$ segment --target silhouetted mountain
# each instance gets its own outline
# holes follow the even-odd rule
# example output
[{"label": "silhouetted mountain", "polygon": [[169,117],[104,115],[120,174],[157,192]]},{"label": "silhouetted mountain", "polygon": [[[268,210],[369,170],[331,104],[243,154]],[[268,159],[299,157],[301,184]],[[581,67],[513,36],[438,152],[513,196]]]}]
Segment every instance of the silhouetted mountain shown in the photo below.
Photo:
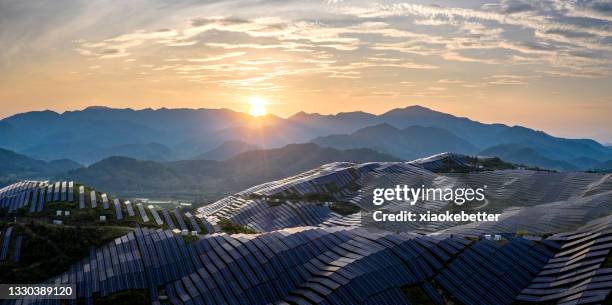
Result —
[{"label": "silhouetted mountain", "polygon": [[574,165],[580,169],[590,169],[594,168],[598,165],[602,163],[601,162],[591,158],[585,157],[579,157],[577,158],[573,158],[566,161]]},{"label": "silhouetted mountain", "polygon": [[551,136],[541,131],[537,131],[527,128],[519,126],[514,126],[501,131],[498,135],[498,142],[503,143],[514,143],[529,147],[535,150],[540,154],[548,158],[559,160],[567,160],[582,157],[592,158],[598,160],[606,160],[610,155],[611,151],[607,148],[595,141],[587,139],[566,139]]},{"label": "silhouetted mountain", "polygon": [[173,150],[162,144],[158,143],[150,143],[146,144],[127,144],[109,148],[102,150],[101,155],[103,156],[112,155],[129,157],[137,159],[145,160],[164,161],[170,161],[173,157]]},{"label": "silhouetted mountain", "polygon": [[331,147],[339,149],[360,148],[368,148],[390,154],[405,160],[409,160],[449,151],[466,154],[472,154],[477,152],[478,150],[475,146],[444,129],[432,127],[413,126],[403,129],[399,129],[386,123],[360,129],[349,135],[332,135],[313,139],[312,142],[322,146]]},{"label": "silhouetted mountain", "polygon": [[127,196],[146,196],[158,198],[183,198],[201,201],[213,200],[247,187],[273,179],[277,179],[295,174],[330,162],[343,161],[365,162],[374,161],[398,161],[396,158],[367,149],[340,150],[319,147],[315,144],[293,144],[277,149],[248,151],[224,161],[198,160],[190,160],[167,162],[144,161],[123,157],[113,157],[105,159],[88,167],[75,170],[60,176],[74,180],[116,194]]},{"label": "silhouetted mountain", "polygon": [[[70,111],[60,114],[50,111],[41,111],[18,114],[0,121],[0,146],[43,160],[67,158],[88,164],[113,155],[120,155],[159,160],[171,160],[188,159],[215,148],[227,141],[238,141],[247,142],[262,148],[276,148],[292,143],[302,143],[318,137],[323,137],[333,134],[349,134],[366,127],[385,123],[399,129],[417,126],[443,129],[472,144],[480,150],[500,144],[517,143],[531,148],[544,157],[555,160],[568,160],[585,157],[601,162],[612,159],[612,149],[591,140],[557,138],[541,132],[519,126],[511,127],[500,124],[485,124],[465,118],[451,115],[419,106],[391,110],[379,116],[363,112],[350,112],[333,115],[309,114],[300,112],[286,119],[270,115],[256,119],[246,114],[224,109],[148,109],[140,110],[91,107],[78,111]],[[438,151],[437,147],[430,148],[423,146],[422,151]],[[149,146],[149,143],[158,143],[168,148]],[[430,141],[433,146],[443,141]],[[373,143],[358,146],[373,147]]]},{"label": "silhouetted mountain", "polygon": [[[146,145],[150,143],[158,143],[171,147],[198,135],[206,136],[211,135],[220,130],[244,124],[251,116],[225,109],[165,109],[151,110],[114,109],[103,107],[90,107],[80,111],[69,111],[59,114],[51,111],[31,112],[15,115],[1,121],[13,127],[6,139],[0,140],[0,144],[12,150],[45,160],[69,157],[80,162],[89,163],[113,155],[112,150],[107,152],[107,148],[112,147],[130,150],[130,146],[122,147],[124,145]],[[221,142],[211,144],[208,150]]]},{"label": "silhouetted mountain", "polygon": [[569,171],[578,170],[578,167],[568,162],[551,159],[541,155],[535,149],[519,144],[503,144],[501,145],[494,146],[480,152],[480,155],[485,156],[498,157],[506,161],[518,164],[533,166],[549,169],[565,171]]},{"label": "silhouetted mountain", "polygon": [[592,170],[600,172],[608,172],[612,173],[612,160],[607,160],[609,161],[602,162],[591,167]]},{"label": "silhouetted mountain", "polygon": [[252,150],[258,149],[258,147],[242,141],[226,141],[219,146],[212,150],[208,151],[193,158],[197,160],[225,160],[233,157],[241,153]]},{"label": "silhouetted mountain", "polygon": [[24,179],[48,179],[60,173],[69,171],[81,167],[81,165],[71,160],[56,160],[49,162],[33,159],[27,156],[16,153],[12,151],[0,148],[0,185]]},{"label": "silhouetted mountain", "polygon": [[436,111],[417,105],[408,107],[401,109],[395,109],[385,113],[380,116],[381,121],[395,126],[399,128],[404,128],[409,126],[418,125],[428,127],[436,127],[446,129],[479,147],[485,147],[490,145],[490,143],[495,141],[497,133],[508,127],[502,124],[485,124],[462,117],[458,117],[448,114]]},{"label": "silhouetted mountain", "polygon": [[298,112],[286,120],[313,132],[319,135],[339,134],[350,133],[367,126],[375,125],[380,123],[378,116],[369,113],[361,112],[344,112],[333,115],[322,115],[317,113],[311,114],[303,112]]}]

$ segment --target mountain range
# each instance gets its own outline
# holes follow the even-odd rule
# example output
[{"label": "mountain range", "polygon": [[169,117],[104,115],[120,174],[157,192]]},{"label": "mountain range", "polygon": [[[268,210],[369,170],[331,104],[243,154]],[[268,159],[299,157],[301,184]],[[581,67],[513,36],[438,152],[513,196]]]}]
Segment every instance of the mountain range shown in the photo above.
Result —
[{"label": "mountain range", "polygon": [[594,169],[612,159],[612,149],[591,139],[569,139],[552,136],[544,132],[520,126],[509,126],[502,124],[487,124],[418,106],[411,106],[392,110],[379,115],[362,112],[350,112],[327,115],[299,112],[287,118],[270,115],[256,119],[246,114],[226,109],[145,109],[141,110],[94,107],[61,113],[42,111],[19,114],[0,120],[0,147],[41,160],[70,159],[82,164],[91,164],[111,156],[123,156],[141,160],[166,161],[201,159],[223,160],[255,148],[268,149],[282,147],[289,144],[311,142],[338,149],[357,148],[369,148],[401,159],[408,160],[446,151],[470,154],[492,154],[506,157],[508,161],[560,170],[583,170]]},{"label": "mountain range", "polygon": [[79,168],[57,175],[56,179],[66,179],[78,181],[106,191],[112,194],[133,197],[168,198],[194,200],[198,202],[210,202],[237,191],[270,180],[294,175],[330,162],[346,161],[357,162],[388,161],[399,161],[397,158],[367,149],[357,149],[341,150],[321,147],[313,143],[292,144],[276,149],[246,151],[224,161],[206,160],[186,160],[167,162],[147,161],[124,157],[110,157],[86,167]]},{"label": "mountain range", "polygon": [[38,160],[16,153],[12,151],[0,148],[0,186],[24,179],[44,179],[52,177],[60,173],[82,167],[83,166],[71,160],[64,159],[60,160],[46,161]]},{"label": "mountain range", "polygon": [[420,157],[427,156],[442,152],[454,152],[464,154],[474,154],[479,151],[477,147],[465,140],[444,129],[436,127],[411,126],[403,129],[399,129],[387,123],[377,125],[363,128],[348,135],[330,135],[313,139],[312,142],[316,143],[322,146],[332,147],[340,149],[360,148],[364,147],[394,155],[405,160],[412,160]]}]

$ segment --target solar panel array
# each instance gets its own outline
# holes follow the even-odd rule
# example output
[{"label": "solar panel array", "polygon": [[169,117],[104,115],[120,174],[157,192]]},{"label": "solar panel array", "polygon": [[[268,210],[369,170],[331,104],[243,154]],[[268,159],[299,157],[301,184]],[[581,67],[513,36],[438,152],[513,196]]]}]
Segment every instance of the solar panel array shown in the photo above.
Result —
[{"label": "solar panel array", "polygon": [[[409,233],[372,232],[361,228],[339,228],[303,227],[256,234],[209,234],[189,244],[169,231],[145,229],[138,229],[98,249],[92,249],[90,255],[48,283],[76,283],[78,298],[89,304],[97,293],[103,296],[127,289],[148,289],[153,303],[158,304],[167,297],[171,304],[413,304],[424,296],[433,304],[510,304],[517,301],[530,302],[554,301],[563,304],[581,304],[602,302],[611,292],[610,268],[600,268],[611,247],[612,215],[570,233],[558,234],[539,240],[506,235],[501,241],[468,238],[454,234],[424,235]],[[29,303],[59,304],[59,301],[43,300]],[[424,295],[412,295],[414,287]]]},{"label": "solar panel array", "polygon": [[[268,201],[260,199],[246,199],[238,197],[232,197],[232,202],[213,214],[216,219],[221,218],[225,218],[230,220],[235,223],[246,226],[258,231],[263,232],[293,227],[304,226],[316,226],[325,224],[329,225],[346,226],[356,226],[360,224],[362,216],[358,213],[354,215],[344,216],[334,212],[327,205],[315,202],[299,201],[287,201],[280,204],[272,204]],[[203,214],[199,217],[205,217]]]},{"label": "solar panel array", "polygon": [[34,193],[38,191],[39,187],[44,187],[46,183],[35,181],[22,181],[0,188],[0,208],[5,209],[10,212],[13,212],[28,205],[30,201],[34,198]]},{"label": "solar panel array", "polygon": [[[53,183],[38,181],[21,181],[0,189],[0,208],[5,209],[12,214],[23,207],[31,216],[35,217],[46,208],[48,203],[53,203],[53,210],[62,211],[62,218],[65,212],[75,207],[67,203],[73,203],[78,200],[76,208],[81,209],[97,209],[101,199],[103,209],[111,211],[113,219],[119,221],[133,219],[136,215],[131,201],[123,201],[118,198],[111,198],[105,193],[101,193],[94,190],[89,191],[82,185],[75,186],[74,181],[58,181]],[[200,219],[190,214],[193,220],[189,220],[189,226],[183,220],[185,214],[181,209],[175,209],[174,217],[180,218],[181,228],[189,231],[208,232],[207,229],[218,230],[204,219]],[[165,223],[159,214],[157,206],[149,205],[145,211],[141,203],[137,203],[138,211],[138,217],[147,224],[163,227]],[[110,205],[112,202],[112,210]]]},{"label": "solar panel array", "polygon": [[[612,288],[612,251],[612,217],[608,217],[593,222],[586,226],[569,233],[555,235],[546,239],[547,244],[557,252],[547,260],[535,278],[531,279],[531,284],[522,291],[517,300],[529,302],[554,302],[560,304],[587,304],[604,302],[609,295]],[[603,266],[608,258],[608,267]]]},{"label": "solar panel array", "polygon": [[[411,162],[392,162],[359,164],[345,163],[334,163],[288,178],[263,184],[224,198],[212,204],[199,208],[197,216],[215,224],[221,217],[262,232],[290,227],[328,223],[373,226],[383,230],[429,233],[443,231],[469,233],[475,236],[493,232],[515,233],[521,231],[545,233],[549,234],[573,229],[593,219],[606,215],[610,210],[609,203],[612,199],[612,175],[588,173],[561,173],[526,170],[505,170],[474,172],[467,174],[453,174],[435,173],[425,168],[434,168],[436,163],[447,162],[448,155],[444,154]],[[475,212],[501,213],[499,222],[470,223],[447,221],[384,223],[374,223],[370,215],[375,211],[408,211],[416,213],[441,213],[454,208],[454,204],[446,201],[426,200],[414,205],[404,201],[388,201],[382,206],[373,206],[372,201],[373,190],[379,188],[393,188],[397,185],[432,188],[448,189],[486,186],[486,199],[485,203],[467,204],[461,208]],[[334,213],[320,201],[315,203],[303,198],[321,193],[340,205],[347,202],[362,208],[361,222],[356,215],[341,216]]]},{"label": "solar panel array", "polygon": [[[461,165],[461,155],[446,154],[409,162],[366,163],[334,163],[288,178],[259,185],[200,208],[196,214],[160,208],[108,198],[107,194],[101,194],[104,210],[112,201],[116,218],[130,217],[171,230],[139,228],[98,249],[92,249],[89,256],[54,278],[48,283],[76,283],[78,297],[86,304],[92,303],[96,297],[130,289],[148,289],[153,303],[196,304],[417,304],[426,298],[430,304],[515,304],[520,303],[598,304],[610,299],[612,278],[612,235],[612,175],[581,173],[557,173],[520,170],[488,171],[457,175],[433,173],[450,160]],[[487,223],[431,222],[407,224],[410,231],[403,233],[369,229],[366,215],[378,208],[371,205],[373,189],[392,187],[400,184],[413,186],[458,187],[487,185],[487,201],[472,210],[497,211],[501,213],[500,221]],[[25,192],[23,202],[50,202],[45,198],[71,198],[65,190],[75,186],[70,183],[24,183],[0,190],[0,204]],[[384,209],[421,212],[449,210],[449,202],[427,201],[411,206],[403,202],[390,201]],[[261,233],[230,235],[219,232],[218,221],[223,218]],[[0,257],[5,252],[18,260],[22,237],[11,238],[8,231],[8,243],[1,239]],[[186,243],[182,236],[173,234],[173,230],[214,232]],[[333,204],[352,204],[362,211],[345,216],[334,212]],[[60,304],[52,299],[21,303]],[[329,199],[311,200],[313,194],[325,194]],[[485,234],[501,236],[498,241],[483,238]],[[515,234],[521,230],[538,234],[522,236]],[[36,203],[29,208],[36,212],[42,204]],[[96,202],[96,192],[92,192],[90,202]]]}]

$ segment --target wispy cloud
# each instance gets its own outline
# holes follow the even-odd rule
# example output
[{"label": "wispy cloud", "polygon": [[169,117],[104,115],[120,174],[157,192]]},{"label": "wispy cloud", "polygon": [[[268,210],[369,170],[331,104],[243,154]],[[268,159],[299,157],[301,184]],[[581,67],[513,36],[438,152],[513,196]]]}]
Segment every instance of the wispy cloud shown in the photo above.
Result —
[{"label": "wispy cloud", "polygon": [[[60,75],[59,66],[70,66],[72,77],[84,83],[95,80],[100,82],[121,78],[130,82],[156,80],[156,86],[174,86],[177,93],[187,89],[211,92],[216,96],[253,91],[272,92],[278,96],[294,97],[295,92],[320,93],[340,97],[361,95],[381,100],[385,98],[398,101],[407,98],[472,99],[471,93],[493,94],[519,86],[524,94],[542,97],[541,88],[553,86],[570,89],[566,82],[592,80],[581,84],[600,97],[610,93],[602,84],[612,81],[612,11],[609,1],[519,0],[445,2],[443,6],[430,1],[296,1],[136,1],[121,6],[105,0],[76,1],[65,2],[0,2],[0,42],[5,47],[0,51],[1,77],[23,77],[32,74],[31,69],[41,69],[40,75]],[[362,91],[371,86],[378,87],[368,94]],[[354,89],[357,94],[345,95]]]}]

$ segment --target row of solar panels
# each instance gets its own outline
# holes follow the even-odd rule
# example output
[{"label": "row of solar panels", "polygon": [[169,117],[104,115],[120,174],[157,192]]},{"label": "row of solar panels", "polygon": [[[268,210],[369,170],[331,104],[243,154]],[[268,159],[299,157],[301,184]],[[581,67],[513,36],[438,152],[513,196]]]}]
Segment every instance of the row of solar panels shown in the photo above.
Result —
[{"label": "row of solar panels", "polygon": [[[122,290],[140,288],[150,289],[154,303],[158,302],[160,293],[169,297],[174,304],[266,304],[278,301],[305,300],[327,300],[334,304],[361,304],[374,297],[378,298],[390,291],[398,292],[406,285],[419,284],[434,274],[450,257],[445,248],[457,253],[470,242],[461,238],[448,236],[433,238],[411,234],[374,234],[358,229],[341,230],[335,229],[305,228],[300,230],[271,232],[259,235],[236,235],[218,234],[208,235],[188,245],[180,238],[167,231],[155,230],[137,230],[91,253],[90,257],[80,262],[58,277],[51,279],[49,283],[75,283],[78,297],[91,301],[93,293],[99,293],[104,296]],[[53,304],[57,301],[41,300],[40,303]]]},{"label": "row of solar panels", "polygon": [[[21,248],[23,240],[23,235],[16,235],[12,232],[14,230],[12,226],[5,228],[5,230],[0,232],[0,262],[6,260],[10,258],[13,262],[17,263],[20,261],[21,253]],[[13,237],[15,236],[14,240],[12,243]],[[11,243],[12,245],[12,252],[11,249]]]},{"label": "row of solar panels", "polygon": [[[38,197],[38,192],[37,194],[38,187],[44,188],[48,187],[52,189],[53,185],[48,186],[45,182],[29,181],[20,181],[0,189],[0,208],[5,209],[11,212],[23,207],[31,200],[38,202],[37,198],[29,198],[34,195]],[[51,199],[55,196],[60,197],[60,190],[58,187],[55,193],[51,190]],[[44,198],[40,199],[44,201]]]},{"label": "row of solar panels", "polygon": [[[90,208],[98,208],[97,198],[99,194],[102,201],[102,209],[110,209],[111,202],[116,220],[122,220],[128,217],[139,217],[144,223],[153,222],[158,226],[166,226],[171,229],[176,229],[201,232],[202,231],[211,232],[219,230],[212,224],[204,219],[198,219],[192,214],[188,212],[183,213],[178,209],[174,209],[172,214],[165,208],[159,209],[152,205],[145,206],[141,203],[136,203],[135,206],[129,201],[123,201],[117,198],[109,200],[108,195],[104,193],[100,194],[93,190],[92,189],[87,197],[85,194],[85,187],[79,186],[79,209]],[[183,215],[188,219],[189,227],[183,218]]]},{"label": "row of solar panels", "polygon": [[360,214],[346,217],[338,214],[331,211],[330,207],[324,204],[312,202],[296,202],[286,201],[270,203],[262,199],[251,200],[251,199],[234,198],[234,202],[228,205],[214,214],[215,217],[226,218],[237,224],[249,227],[260,232],[264,232],[286,228],[302,226],[316,226],[326,223],[335,223],[336,225],[355,226],[360,225]]},{"label": "row of solar panels", "polygon": [[[256,186],[238,194],[249,194],[253,193],[266,196],[278,194],[297,194],[302,195],[316,193],[333,193],[343,189],[349,184],[357,180],[359,176],[353,168],[354,164],[340,163],[331,163],[314,170],[309,171],[296,176]],[[331,189],[329,187],[330,184],[335,186]]]},{"label": "row of solar panels", "polygon": [[[561,234],[548,238],[549,246],[556,248],[557,253],[548,259],[535,278],[532,279],[531,284],[522,291],[516,300],[534,302],[555,302],[559,304],[592,304],[604,302],[609,296],[612,289],[612,234],[612,216],[596,221],[581,229],[567,234]],[[603,266],[608,259],[608,267]]]},{"label": "row of solar panels", "polygon": [[[610,297],[611,269],[600,267],[611,248],[612,216],[608,216],[571,233],[554,235],[539,241],[508,235],[501,241],[467,239],[459,235],[442,234],[429,236],[415,234],[375,233],[359,228],[323,228],[303,227],[252,235],[211,234],[189,244],[167,231],[138,229],[91,253],[90,257],[80,262],[49,283],[76,283],[78,297],[91,304],[95,292],[104,296],[122,290],[138,288],[149,289],[154,305],[167,298],[174,304],[416,304],[413,300],[422,300],[422,295],[411,295],[416,286],[432,304],[510,304],[516,302],[558,302],[564,304],[596,304]],[[56,300],[39,303],[57,304]]]},{"label": "row of solar panels", "polygon": [[[112,210],[115,220],[123,220],[127,218],[139,218],[145,223],[153,223],[160,227],[165,226],[172,229],[201,232],[212,232],[219,231],[219,227],[203,218],[197,218],[193,214],[175,209],[171,212],[164,208],[160,209],[152,205],[145,206],[141,203],[137,203],[135,208],[131,202],[118,199],[110,199],[106,193],[100,193],[93,190],[85,195],[85,187],[80,185],[76,191],[78,195],[78,205],[79,209],[91,208],[96,209],[100,207],[105,210]],[[20,208],[27,208],[30,213],[42,212],[48,202],[75,202],[75,184],[71,181],[60,181],[52,183],[33,181],[22,181],[0,189],[0,208],[6,208],[10,213]],[[61,209],[61,204],[53,207]]]}]

